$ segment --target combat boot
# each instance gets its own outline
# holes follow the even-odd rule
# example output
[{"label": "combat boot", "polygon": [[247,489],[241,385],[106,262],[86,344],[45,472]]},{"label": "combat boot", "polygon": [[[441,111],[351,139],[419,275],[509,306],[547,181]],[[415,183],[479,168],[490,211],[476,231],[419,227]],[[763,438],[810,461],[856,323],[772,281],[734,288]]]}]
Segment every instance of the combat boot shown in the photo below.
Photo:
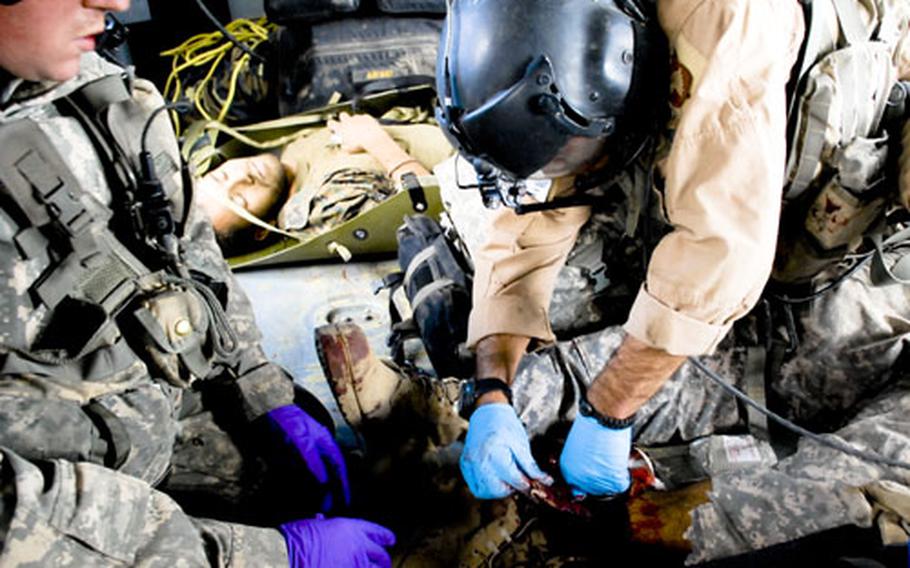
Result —
[{"label": "combat boot", "polygon": [[323,370],[345,419],[354,431],[367,437],[378,428],[386,432],[389,427],[399,426],[407,430],[409,437],[424,431],[436,446],[445,446],[455,441],[466,431],[467,423],[457,414],[458,381],[449,379],[439,380],[418,372],[405,372],[393,363],[378,357],[374,354],[362,329],[354,323],[327,324],[316,329],[315,336],[317,351]]}]

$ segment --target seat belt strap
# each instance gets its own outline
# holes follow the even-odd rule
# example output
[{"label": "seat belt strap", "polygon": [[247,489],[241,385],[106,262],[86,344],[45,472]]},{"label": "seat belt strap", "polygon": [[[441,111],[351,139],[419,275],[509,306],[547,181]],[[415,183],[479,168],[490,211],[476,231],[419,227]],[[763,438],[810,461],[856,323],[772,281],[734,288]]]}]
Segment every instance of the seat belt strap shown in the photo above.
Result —
[{"label": "seat belt strap", "polygon": [[[856,0],[833,0],[834,6],[841,29],[849,45],[855,45],[870,39],[870,35],[860,13],[860,3]],[[873,6],[874,2],[869,2],[868,5]],[[879,20],[875,16],[873,21]]]},{"label": "seat belt strap", "polygon": [[884,256],[886,249],[892,246],[910,242],[910,228],[906,228],[883,240],[881,235],[874,235],[872,239],[875,249],[873,255],[870,275],[872,283],[877,286],[883,286],[895,284],[910,285],[910,251],[903,254],[889,267]]},{"label": "seat belt strap", "polygon": [[[767,400],[765,388],[766,382],[766,369],[768,350],[763,346],[755,346],[747,348],[743,390],[749,397],[763,407],[767,406]],[[747,425],[750,433],[758,439],[769,440],[767,417],[750,406],[746,410]]]}]

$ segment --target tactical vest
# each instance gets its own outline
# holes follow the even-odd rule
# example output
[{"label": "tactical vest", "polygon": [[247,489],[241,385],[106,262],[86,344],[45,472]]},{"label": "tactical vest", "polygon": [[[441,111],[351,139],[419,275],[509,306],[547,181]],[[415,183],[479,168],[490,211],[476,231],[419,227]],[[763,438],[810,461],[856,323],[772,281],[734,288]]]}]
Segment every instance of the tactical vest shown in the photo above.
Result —
[{"label": "tactical vest", "polygon": [[[783,210],[774,279],[785,284],[802,283],[826,274],[835,279],[844,272],[839,263],[866,238],[878,246],[872,259],[873,283],[886,284],[910,279],[910,256],[891,265],[881,253],[910,239],[910,234],[886,223],[886,214],[897,196],[896,180],[884,177],[899,149],[899,139],[889,135],[889,127],[901,127],[908,114],[897,106],[903,86],[898,84],[891,56],[909,16],[899,0],[813,0],[806,3],[806,38],[789,88],[788,161],[782,186]],[[669,228],[660,200],[650,199],[654,157],[643,154],[610,182],[610,190],[601,191],[592,219],[582,230],[558,278],[550,307],[551,328],[561,338],[623,322],[646,272],[647,260],[638,250],[652,248]],[[660,143],[661,156],[670,149],[667,144]],[[623,197],[618,200],[604,200],[611,195]]]},{"label": "tactical vest", "polygon": [[[815,0],[805,3],[806,35],[791,83],[788,150],[780,244],[773,279],[788,283],[809,280],[836,264],[850,251],[856,249],[865,236],[880,240],[889,229],[885,223],[885,213],[897,197],[894,181],[886,176],[900,150],[899,131],[906,119],[907,84],[898,83],[892,59],[903,27],[910,16],[897,0]],[[878,257],[874,274],[881,283],[910,278],[910,273],[904,275],[891,272]]]},{"label": "tactical vest", "polygon": [[[153,111],[164,103],[153,89],[144,85],[145,98],[136,96],[135,85],[123,70],[92,55],[83,59],[83,69],[78,78],[18,102],[6,103],[0,110],[0,222],[4,251],[0,267],[14,285],[1,308],[4,327],[0,347],[5,374],[16,377],[33,376],[47,395],[87,404],[96,397],[128,390],[149,375],[183,387],[210,374],[215,354],[228,356],[234,339],[220,303],[211,289],[191,276],[174,250],[170,257],[146,245],[155,227],[142,227],[146,234],[138,233],[131,219],[162,219],[143,215],[141,198],[143,173],[138,155],[145,146],[172,211],[183,212],[184,197],[178,147],[164,115]],[[3,384],[3,393],[34,397],[34,392],[15,392],[15,381]]]}]

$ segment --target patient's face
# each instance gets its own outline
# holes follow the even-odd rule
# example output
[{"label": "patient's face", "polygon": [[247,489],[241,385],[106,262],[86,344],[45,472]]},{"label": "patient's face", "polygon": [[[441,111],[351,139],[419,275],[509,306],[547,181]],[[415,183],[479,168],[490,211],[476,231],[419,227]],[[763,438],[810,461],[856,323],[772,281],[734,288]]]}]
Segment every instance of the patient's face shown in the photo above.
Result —
[{"label": "patient's face", "polygon": [[219,238],[226,239],[236,232],[249,226],[249,222],[238,215],[222,202],[227,199],[256,217],[263,218],[268,215],[283,194],[286,186],[286,178],[284,169],[278,158],[268,153],[256,156],[229,160],[216,169],[203,176],[197,183],[197,203],[207,213]]}]

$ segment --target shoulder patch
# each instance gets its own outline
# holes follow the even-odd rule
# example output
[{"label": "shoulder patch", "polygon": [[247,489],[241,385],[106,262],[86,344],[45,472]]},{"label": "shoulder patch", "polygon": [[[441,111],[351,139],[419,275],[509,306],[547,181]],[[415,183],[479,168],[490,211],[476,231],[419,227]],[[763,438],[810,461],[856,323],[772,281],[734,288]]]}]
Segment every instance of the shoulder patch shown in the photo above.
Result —
[{"label": "shoulder patch", "polygon": [[670,82],[670,103],[674,110],[678,110],[682,108],[683,104],[690,98],[694,80],[692,73],[685,65],[681,63],[675,53],[671,56],[670,69],[671,73]]}]

